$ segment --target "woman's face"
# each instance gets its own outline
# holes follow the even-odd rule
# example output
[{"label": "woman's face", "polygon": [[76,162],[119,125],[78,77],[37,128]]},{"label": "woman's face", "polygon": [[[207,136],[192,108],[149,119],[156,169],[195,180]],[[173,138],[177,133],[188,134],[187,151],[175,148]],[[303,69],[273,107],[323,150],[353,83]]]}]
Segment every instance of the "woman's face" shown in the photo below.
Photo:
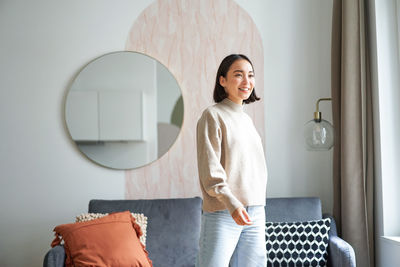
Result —
[{"label": "woman's face", "polygon": [[255,81],[253,69],[251,65],[247,60],[243,59],[239,59],[234,62],[230,67],[226,75],[226,77],[220,76],[219,80],[220,84],[224,87],[225,91],[228,95],[228,98],[232,101],[238,104],[242,104],[243,100],[246,100],[250,96],[255,85]]}]

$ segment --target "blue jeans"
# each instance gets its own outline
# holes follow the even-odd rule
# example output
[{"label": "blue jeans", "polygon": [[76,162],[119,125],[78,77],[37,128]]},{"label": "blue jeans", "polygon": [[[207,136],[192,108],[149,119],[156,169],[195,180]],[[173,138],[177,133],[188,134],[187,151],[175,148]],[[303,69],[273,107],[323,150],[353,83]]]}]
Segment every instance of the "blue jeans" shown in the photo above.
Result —
[{"label": "blue jeans", "polygon": [[212,212],[203,212],[202,217],[200,238],[199,245],[199,253],[196,262],[196,267],[266,267],[266,261],[265,224],[265,213],[264,206],[250,206],[245,208],[254,224],[246,226],[237,225],[227,210]]}]

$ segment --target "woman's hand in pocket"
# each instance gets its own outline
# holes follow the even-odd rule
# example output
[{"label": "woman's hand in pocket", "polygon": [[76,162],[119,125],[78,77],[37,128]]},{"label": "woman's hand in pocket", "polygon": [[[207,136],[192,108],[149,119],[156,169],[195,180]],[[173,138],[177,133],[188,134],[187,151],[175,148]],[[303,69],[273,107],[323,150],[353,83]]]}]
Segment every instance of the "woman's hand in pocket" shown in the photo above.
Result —
[{"label": "woman's hand in pocket", "polygon": [[244,207],[240,207],[236,209],[231,215],[235,222],[239,225],[250,225],[254,222],[252,222],[249,215]]}]

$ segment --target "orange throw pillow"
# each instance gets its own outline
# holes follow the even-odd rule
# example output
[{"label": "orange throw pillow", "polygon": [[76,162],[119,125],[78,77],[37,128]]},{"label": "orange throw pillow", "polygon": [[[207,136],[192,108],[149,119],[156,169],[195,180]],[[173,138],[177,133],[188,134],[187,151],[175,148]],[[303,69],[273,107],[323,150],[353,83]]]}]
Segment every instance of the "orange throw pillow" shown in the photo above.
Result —
[{"label": "orange throw pillow", "polygon": [[139,240],[142,233],[134,218],[128,210],[124,212],[112,213],[104,217],[90,221],[68,224],[58,225],[54,230],[56,237],[52,243],[52,247],[61,243],[62,238],[64,241],[64,246],[66,254],[66,267],[73,266],[99,266],[103,267],[120,266],[132,266],[145,267],[152,266],[152,261],[148,258],[148,253],[143,245]]}]

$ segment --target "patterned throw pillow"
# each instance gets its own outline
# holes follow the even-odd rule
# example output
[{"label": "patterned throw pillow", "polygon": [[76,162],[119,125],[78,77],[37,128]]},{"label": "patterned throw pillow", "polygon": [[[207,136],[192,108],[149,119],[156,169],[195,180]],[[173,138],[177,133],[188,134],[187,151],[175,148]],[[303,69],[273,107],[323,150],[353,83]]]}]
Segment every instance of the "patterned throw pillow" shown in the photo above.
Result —
[{"label": "patterned throw pillow", "polygon": [[[141,243],[145,246],[146,246],[147,223],[148,219],[144,214],[138,213],[131,213],[132,215],[136,220],[136,222],[140,227],[143,234],[140,238]],[[106,216],[108,213],[102,214],[104,213],[84,213],[80,215],[75,217],[75,222],[83,222],[88,221]]]},{"label": "patterned throw pillow", "polygon": [[330,218],[304,222],[295,222],[289,223],[285,222],[279,223],[266,222],[266,237],[267,267],[284,266],[326,266],[327,258],[328,254],[327,249],[329,238],[329,233],[331,222]]}]

